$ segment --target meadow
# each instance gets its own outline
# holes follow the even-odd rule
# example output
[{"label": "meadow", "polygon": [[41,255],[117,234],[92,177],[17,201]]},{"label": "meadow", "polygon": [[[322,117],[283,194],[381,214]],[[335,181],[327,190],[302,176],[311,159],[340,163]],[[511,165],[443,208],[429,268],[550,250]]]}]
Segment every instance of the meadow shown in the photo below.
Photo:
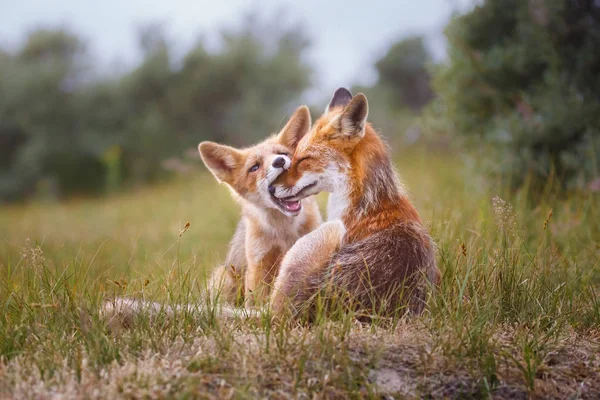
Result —
[{"label": "meadow", "polygon": [[228,242],[238,221],[239,211],[226,188],[217,184],[209,174],[199,171],[153,187],[142,188],[103,198],[75,199],[60,203],[35,202],[0,207],[0,398],[14,398],[368,398],[591,398],[600,398],[600,193],[566,193],[549,181],[543,191],[533,196],[525,189],[511,193],[498,182],[488,178],[457,152],[409,148],[396,155],[398,170],[438,246],[438,263],[443,275],[442,285],[429,301],[423,316],[360,323],[350,314],[308,323],[288,321],[277,325],[267,318],[220,319],[209,307],[177,312],[174,317],[151,318],[142,313],[130,327],[108,326],[98,315],[103,300],[124,295],[176,305],[199,301],[207,271],[224,259]]}]

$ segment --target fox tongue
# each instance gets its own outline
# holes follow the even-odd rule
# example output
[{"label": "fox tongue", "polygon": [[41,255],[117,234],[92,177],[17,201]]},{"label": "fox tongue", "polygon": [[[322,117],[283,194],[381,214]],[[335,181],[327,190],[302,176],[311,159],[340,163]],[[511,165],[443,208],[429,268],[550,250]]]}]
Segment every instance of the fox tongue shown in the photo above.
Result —
[{"label": "fox tongue", "polygon": [[282,201],[282,203],[284,206],[286,210],[295,212],[299,210],[301,205],[299,200],[295,201]]}]

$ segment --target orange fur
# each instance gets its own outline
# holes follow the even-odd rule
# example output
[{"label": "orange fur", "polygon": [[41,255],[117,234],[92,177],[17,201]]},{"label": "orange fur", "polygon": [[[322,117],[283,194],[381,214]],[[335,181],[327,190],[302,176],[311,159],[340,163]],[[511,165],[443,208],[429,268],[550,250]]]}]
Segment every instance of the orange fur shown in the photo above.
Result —
[{"label": "orange fur", "polygon": [[[292,159],[292,167],[277,179],[274,183],[289,187],[293,187],[305,172],[320,172],[324,170],[333,149],[336,153],[336,157],[341,158],[351,166],[348,176],[350,185],[351,201],[351,209],[358,209],[359,201],[364,194],[364,185],[370,160],[387,157],[387,148],[382,140],[370,124],[366,124],[364,137],[359,141],[345,139],[336,134],[336,127],[330,123],[338,118],[342,110],[338,108],[327,113],[316,121],[310,134],[302,140]],[[406,196],[399,196],[395,199],[383,201],[363,218],[355,219],[350,211],[341,217],[347,229],[347,237],[356,239],[366,236],[371,232],[381,230],[397,219],[414,221],[421,224],[422,220],[417,210]],[[298,160],[309,158],[298,165]]]},{"label": "orange fur", "polygon": [[[419,311],[424,299],[424,283],[420,274],[435,284],[439,279],[439,272],[435,264],[434,246],[422,223],[420,215],[408,198],[398,181],[390,160],[388,148],[370,124],[366,122],[368,107],[366,96],[359,94],[353,98],[346,89],[341,89],[336,92],[327,112],[316,121],[310,133],[301,140],[293,156],[291,168],[279,176],[274,183],[277,197],[284,199],[298,199],[323,191],[331,192],[328,220],[341,219],[346,232],[340,241],[330,243],[328,249],[333,249],[320,267],[321,280],[328,274],[333,277],[333,264],[339,264],[334,280],[337,286],[349,292],[362,306],[375,307],[368,295],[383,296],[385,291],[396,291],[403,285],[415,293],[408,302],[412,311]],[[303,267],[303,260],[287,257],[283,269],[295,271],[295,280],[315,280],[314,267]],[[307,293],[286,293],[289,298],[309,298]],[[402,295],[393,294],[394,305],[398,307]],[[301,246],[315,247],[317,243],[309,243],[308,236]],[[307,252],[294,248],[290,252],[301,254]],[[371,294],[365,287],[374,282]],[[372,282],[365,281],[367,274]]]}]

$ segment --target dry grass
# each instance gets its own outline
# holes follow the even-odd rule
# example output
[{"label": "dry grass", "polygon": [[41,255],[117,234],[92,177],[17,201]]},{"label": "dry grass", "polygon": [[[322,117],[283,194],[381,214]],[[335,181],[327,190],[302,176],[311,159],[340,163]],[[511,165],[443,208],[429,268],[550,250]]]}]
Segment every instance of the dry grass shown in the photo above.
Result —
[{"label": "dry grass", "polygon": [[[443,273],[443,285],[422,317],[366,326],[358,323],[350,315],[320,320],[311,325],[292,323],[274,325],[266,318],[220,320],[207,308],[150,321],[147,315],[139,315],[132,329],[110,330],[98,316],[99,306],[105,298],[125,294],[173,305],[198,301],[206,272],[223,257],[239,215],[225,187],[218,187],[208,175],[192,176],[170,184],[103,199],[3,207],[0,217],[0,397],[69,398],[173,397],[198,398],[380,398],[383,393],[398,398],[598,398],[600,394],[600,255],[600,197],[596,194],[566,194],[551,189],[534,200],[523,193],[507,194],[455,157],[416,150],[399,155],[398,167],[439,246],[438,260]],[[191,225],[182,235],[187,220]]]}]

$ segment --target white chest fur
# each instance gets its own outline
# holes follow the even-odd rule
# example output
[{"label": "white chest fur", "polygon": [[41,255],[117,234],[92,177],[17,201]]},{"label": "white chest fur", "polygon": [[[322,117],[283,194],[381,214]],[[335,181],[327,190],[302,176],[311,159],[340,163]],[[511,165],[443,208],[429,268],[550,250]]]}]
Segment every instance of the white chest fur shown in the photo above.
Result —
[{"label": "white chest fur", "polygon": [[349,204],[349,202],[345,191],[335,191],[329,195],[327,207],[327,221],[339,220],[342,216],[347,208]]}]

